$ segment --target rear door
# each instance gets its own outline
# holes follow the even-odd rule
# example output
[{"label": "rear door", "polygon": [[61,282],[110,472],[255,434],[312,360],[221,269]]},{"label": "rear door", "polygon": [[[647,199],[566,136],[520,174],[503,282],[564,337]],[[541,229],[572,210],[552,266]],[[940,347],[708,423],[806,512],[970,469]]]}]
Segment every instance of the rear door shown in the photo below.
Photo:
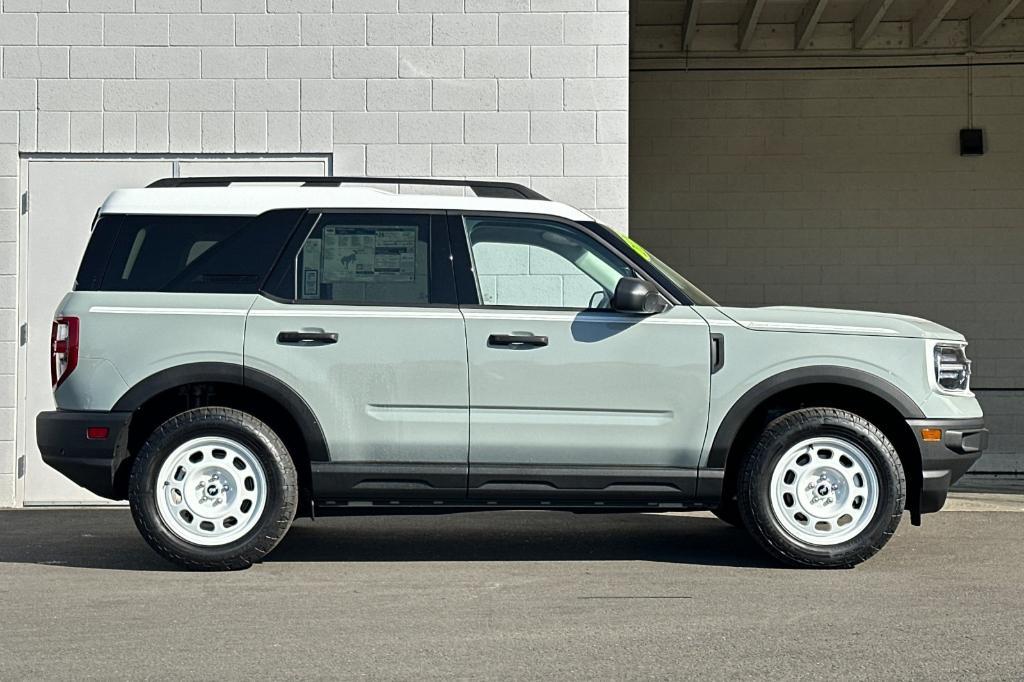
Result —
[{"label": "rear door", "polygon": [[464,323],[456,301],[445,214],[441,212],[342,211],[311,213],[268,283],[268,295],[259,297],[248,316],[245,338],[245,368],[271,373],[294,389],[310,406],[326,436],[329,461],[314,462],[314,492],[320,501],[380,500],[431,501],[464,497],[468,462],[468,370]]},{"label": "rear door", "polygon": [[474,276],[460,279],[460,293],[472,286],[464,308],[470,366],[470,475],[468,495],[473,499],[602,500],[681,500],[694,494],[697,464],[707,425],[710,374],[709,326],[689,305],[677,305],[657,315],[623,314],[610,309],[610,296],[621,277],[644,276],[622,254],[579,226],[556,219],[501,215],[468,215],[453,224],[453,244],[468,242]]}]

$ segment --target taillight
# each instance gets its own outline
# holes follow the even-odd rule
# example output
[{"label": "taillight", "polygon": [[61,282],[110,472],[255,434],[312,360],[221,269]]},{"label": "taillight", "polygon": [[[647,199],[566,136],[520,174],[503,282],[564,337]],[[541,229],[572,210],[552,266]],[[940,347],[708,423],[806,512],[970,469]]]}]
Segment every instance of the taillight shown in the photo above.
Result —
[{"label": "taillight", "polygon": [[77,366],[79,351],[79,317],[56,317],[53,323],[51,333],[51,385],[55,390],[71,373]]}]

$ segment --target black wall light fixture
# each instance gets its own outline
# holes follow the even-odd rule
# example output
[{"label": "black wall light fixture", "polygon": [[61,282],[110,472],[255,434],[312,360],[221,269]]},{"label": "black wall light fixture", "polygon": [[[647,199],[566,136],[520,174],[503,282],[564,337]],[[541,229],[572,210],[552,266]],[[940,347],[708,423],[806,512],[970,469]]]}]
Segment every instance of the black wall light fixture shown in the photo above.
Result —
[{"label": "black wall light fixture", "polygon": [[963,128],[959,131],[960,149],[960,156],[979,156],[984,154],[984,139],[983,130],[979,128]]},{"label": "black wall light fixture", "polygon": [[959,130],[960,156],[979,156],[984,154],[985,150],[983,129],[974,127],[973,114],[973,54],[968,54],[967,71],[967,127]]}]

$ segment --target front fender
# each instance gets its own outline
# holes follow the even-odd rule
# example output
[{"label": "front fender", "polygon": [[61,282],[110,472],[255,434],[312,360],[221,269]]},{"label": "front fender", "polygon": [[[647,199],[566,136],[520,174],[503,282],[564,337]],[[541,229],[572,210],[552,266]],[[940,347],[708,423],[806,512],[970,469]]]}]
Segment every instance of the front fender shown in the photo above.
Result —
[{"label": "front fender", "polygon": [[725,467],[727,455],[742,426],[755,409],[772,396],[793,388],[824,384],[841,385],[865,391],[886,402],[906,419],[919,419],[925,416],[920,407],[902,390],[887,380],[865,371],[848,367],[816,365],[788,370],[764,380],[748,390],[734,403],[719,424],[714,436],[703,468],[720,469]]}]

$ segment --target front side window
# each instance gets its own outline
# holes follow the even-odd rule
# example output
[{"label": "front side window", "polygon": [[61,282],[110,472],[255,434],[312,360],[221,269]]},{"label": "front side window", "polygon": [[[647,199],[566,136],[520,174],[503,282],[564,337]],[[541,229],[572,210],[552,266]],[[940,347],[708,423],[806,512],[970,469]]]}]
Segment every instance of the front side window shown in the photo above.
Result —
[{"label": "front side window", "polygon": [[419,305],[432,303],[431,278],[431,216],[422,214],[338,214],[325,213],[319,217],[297,256],[295,268],[296,301],[357,305],[362,304]]},{"label": "front side window", "polygon": [[617,283],[622,277],[634,277],[636,272],[612,252],[581,231],[561,223],[546,220],[493,217],[466,217],[465,224],[478,282],[481,304],[501,306],[584,309],[608,309]]}]

